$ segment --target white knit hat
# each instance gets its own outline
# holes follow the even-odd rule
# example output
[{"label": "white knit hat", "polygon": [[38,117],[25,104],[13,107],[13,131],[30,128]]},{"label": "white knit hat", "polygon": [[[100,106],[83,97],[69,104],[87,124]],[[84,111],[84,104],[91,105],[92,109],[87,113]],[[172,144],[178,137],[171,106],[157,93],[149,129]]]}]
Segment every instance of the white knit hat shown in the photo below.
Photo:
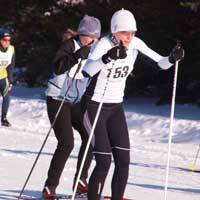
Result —
[{"label": "white knit hat", "polygon": [[122,31],[137,31],[136,21],[133,15],[130,11],[123,9],[116,11],[113,15],[111,19],[111,33],[114,33]]},{"label": "white knit hat", "polygon": [[80,35],[91,36],[100,37],[101,31],[101,24],[99,19],[95,17],[91,16],[85,15],[80,22],[79,27],[78,25],[78,30],[77,30]]}]

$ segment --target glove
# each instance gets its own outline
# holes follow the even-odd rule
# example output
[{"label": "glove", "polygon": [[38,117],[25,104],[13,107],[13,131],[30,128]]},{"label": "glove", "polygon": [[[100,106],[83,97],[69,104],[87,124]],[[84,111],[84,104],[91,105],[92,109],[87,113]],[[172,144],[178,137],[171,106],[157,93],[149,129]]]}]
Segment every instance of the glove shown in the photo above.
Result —
[{"label": "glove", "polygon": [[87,59],[88,56],[90,52],[91,47],[89,46],[84,46],[80,48],[74,53],[76,59],[80,59],[79,58],[83,59]]},{"label": "glove", "polygon": [[12,85],[10,82],[8,91],[11,91],[13,84]]},{"label": "glove", "polygon": [[104,64],[106,64],[110,62],[112,60],[122,59],[126,58],[127,54],[126,53],[126,49],[123,45],[121,41],[120,43],[121,44],[110,49],[107,53],[102,56],[102,60]]},{"label": "glove", "polygon": [[184,50],[181,46],[180,44],[177,44],[172,50],[170,54],[168,60],[169,58],[169,62],[174,64],[176,61],[179,61],[183,59],[184,57]]}]

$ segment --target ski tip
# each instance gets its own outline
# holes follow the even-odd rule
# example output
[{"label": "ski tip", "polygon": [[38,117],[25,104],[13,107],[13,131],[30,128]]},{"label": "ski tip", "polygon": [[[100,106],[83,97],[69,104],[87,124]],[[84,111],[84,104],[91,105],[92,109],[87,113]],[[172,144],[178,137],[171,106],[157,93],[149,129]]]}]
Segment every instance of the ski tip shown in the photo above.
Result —
[{"label": "ski tip", "polygon": [[200,169],[196,169],[196,167],[191,169],[190,167],[188,168],[179,167],[178,169],[182,171],[196,173],[200,173]]},{"label": "ski tip", "polygon": [[[109,200],[113,198],[110,196],[103,196],[103,200]],[[124,198],[121,200],[132,200],[134,199]]]},{"label": "ski tip", "polygon": [[192,171],[195,171],[196,169],[194,165],[192,165],[192,167],[191,165],[189,169]]}]

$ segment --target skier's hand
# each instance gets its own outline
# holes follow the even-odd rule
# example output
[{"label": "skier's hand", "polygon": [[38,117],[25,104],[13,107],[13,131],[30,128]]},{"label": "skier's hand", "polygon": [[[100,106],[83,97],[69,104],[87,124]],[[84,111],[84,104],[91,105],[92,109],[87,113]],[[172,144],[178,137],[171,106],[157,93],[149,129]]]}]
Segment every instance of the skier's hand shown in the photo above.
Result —
[{"label": "skier's hand", "polygon": [[12,85],[10,82],[8,91],[11,91],[13,84]]},{"label": "skier's hand", "polygon": [[112,60],[122,59],[126,58],[127,54],[126,52],[126,48],[123,45],[121,41],[119,45],[112,48],[105,54],[102,56],[102,60],[104,64],[106,64],[110,62]]},{"label": "skier's hand", "polygon": [[171,63],[175,63],[177,61],[181,61],[184,57],[184,49],[182,48],[180,43],[178,43],[172,50],[169,56],[169,62]]},{"label": "skier's hand", "polygon": [[82,59],[87,59],[88,56],[90,52],[91,47],[89,46],[84,46],[82,47],[75,52],[74,54],[77,59],[81,58]]}]

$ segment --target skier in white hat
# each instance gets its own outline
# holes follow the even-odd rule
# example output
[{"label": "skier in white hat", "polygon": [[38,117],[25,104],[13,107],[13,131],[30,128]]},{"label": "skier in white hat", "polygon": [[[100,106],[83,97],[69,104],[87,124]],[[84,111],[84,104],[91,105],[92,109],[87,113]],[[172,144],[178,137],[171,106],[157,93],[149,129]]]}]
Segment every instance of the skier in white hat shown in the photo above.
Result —
[{"label": "skier in white hat", "polygon": [[115,167],[112,180],[112,200],[122,200],[127,182],[129,170],[130,156],[130,143],[128,133],[128,129],[123,108],[123,99],[126,80],[133,69],[135,61],[139,52],[147,56],[156,62],[161,69],[169,69],[175,62],[183,59],[184,55],[184,51],[180,46],[176,46],[167,57],[163,57],[148,47],[142,40],[135,36],[137,29],[135,18],[130,11],[123,9],[114,13],[111,20],[111,33],[100,40],[90,55],[82,71],[83,75],[92,79],[83,98],[84,112],[83,124],[89,135],[97,112],[98,107],[102,101],[103,96],[103,104],[101,110],[94,132],[94,136],[92,142],[93,151],[96,160],[96,164],[89,181],[89,185],[88,200],[99,200],[104,186],[105,179],[107,175],[111,162],[113,156]]}]

